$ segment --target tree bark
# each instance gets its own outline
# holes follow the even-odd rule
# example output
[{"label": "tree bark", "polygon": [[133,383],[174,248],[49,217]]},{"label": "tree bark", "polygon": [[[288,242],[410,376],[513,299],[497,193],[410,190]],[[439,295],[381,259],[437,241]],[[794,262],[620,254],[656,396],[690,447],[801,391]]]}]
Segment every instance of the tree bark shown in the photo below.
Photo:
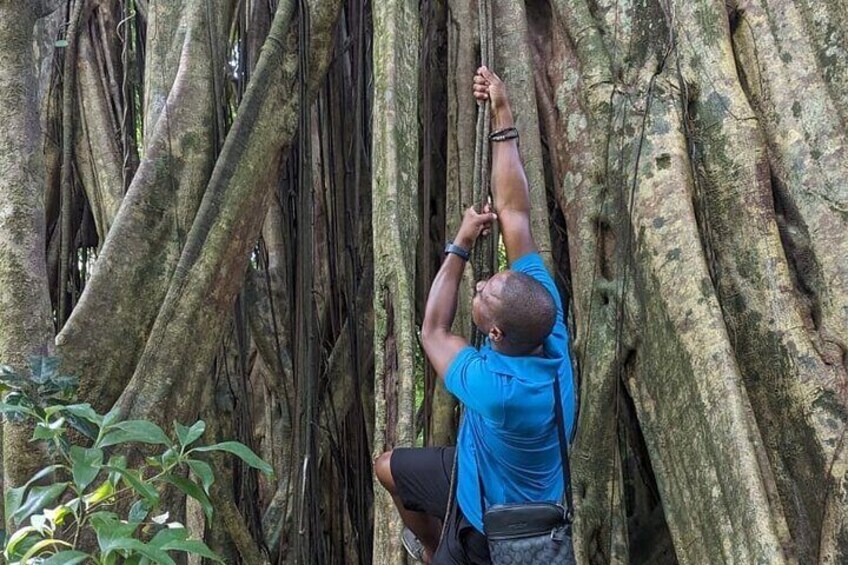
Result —
[{"label": "tree bark", "polygon": [[[51,351],[52,323],[44,250],[46,246],[44,199],[44,184],[45,174],[40,123],[38,112],[38,97],[33,50],[33,28],[38,18],[50,12],[40,3],[21,1],[0,1],[0,102],[0,199],[0,322],[0,362],[24,372],[30,355],[46,355]],[[20,486],[41,466],[44,455],[40,450],[30,448],[31,428],[6,422],[3,427],[4,489]]]},{"label": "tree bark", "polygon": [[[373,211],[372,215],[374,258],[374,341],[376,414],[372,452],[374,457],[395,447],[414,445],[414,378],[416,354],[419,350],[415,325],[415,255],[408,252],[408,246],[417,239],[417,170],[418,148],[417,111],[417,64],[418,12],[416,3],[409,0],[392,0],[375,4],[373,8],[374,44],[374,102],[372,111],[373,137]],[[404,558],[400,541],[400,521],[390,496],[374,479],[374,561],[378,563],[398,563]]]},{"label": "tree bark", "polygon": [[[108,71],[100,67],[95,50],[100,50],[102,57],[112,57],[111,50],[94,44],[92,33],[80,33],[79,42],[78,74],[77,78],[78,100],[74,107],[79,123],[76,129],[75,142],[76,163],[95,222],[99,243],[104,241],[117,215],[124,193],[124,159],[116,133],[121,132],[121,128],[111,108],[123,106],[122,100],[114,98],[115,92],[107,89],[109,85],[101,79]],[[112,37],[101,37],[102,42],[111,47]],[[105,15],[93,14],[92,18],[98,20]]]},{"label": "tree bark", "polygon": [[[90,399],[97,410],[107,411],[118,398],[133,374],[167,290],[211,172],[215,156],[215,74],[223,71],[224,60],[213,61],[209,40],[225,42],[231,3],[217,4],[215,25],[209,21],[205,2],[194,0],[184,5],[183,15],[190,29],[183,44],[179,68],[164,111],[147,143],[147,149],[100,252],[96,266],[76,307],[55,341],[65,369],[81,376],[81,397]],[[121,355],[102,355],[103,351],[120,351]]]},{"label": "tree bark", "polygon": [[[126,414],[137,417],[153,417],[164,422],[185,417],[191,413],[191,399],[201,385],[212,360],[223,323],[243,278],[249,252],[259,232],[269,194],[274,158],[290,143],[294,133],[299,102],[294,93],[297,82],[295,32],[285,35],[288,17],[284,4],[280,4],[264,50],[216,165],[165,298],[133,377],[118,402]],[[309,81],[311,92],[326,69],[332,49],[332,34],[339,8],[337,1],[310,7],[310,48],[314,65]],[[183,337],[196,327],[208,328],[204,339],[185,352]]]}]

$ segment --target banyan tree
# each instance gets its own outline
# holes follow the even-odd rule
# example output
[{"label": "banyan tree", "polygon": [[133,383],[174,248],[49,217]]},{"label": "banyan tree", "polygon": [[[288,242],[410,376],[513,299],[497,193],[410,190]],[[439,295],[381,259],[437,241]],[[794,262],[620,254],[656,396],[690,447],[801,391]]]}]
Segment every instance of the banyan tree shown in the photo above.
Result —
[{"label": "banyan tree", "polygon": [[[22,368],[30,355],[56,355],[64,371],[80,377],[79,398],[97,409],[167,425],[203,418],[209,425],[205,440],[236,438],[260,453],[277,471],[273,481],[234,461],[216,460],[215,519],[207,522],[192,504],[174,498],[172,511],[232,563],[402,563],[398,520],[384,491],[372,483],[371,458],[394,446],[449,444],[455,437],[458,411],[422,355],[417,334],[430,281],[465,208],[481,202],[475,188],[478,107],[470,92],[482,40],[493,43],[489,64],[508,84],[532,196],[534,235],[565,300],[579,403],[578,429],[572,449],[576,549],[581,563],[842,563],[848,560],[848,124],[848,4],[839,0],[103,0],[0,0],[0,363]],[[3,428],[3,489],[21,485],[49,456],[29,442],[31,429],[7,421]],[[471,271],[456,316],[457,331],[470,332]],[[491,10],[491,24],[480,26],[478,14]]]}]

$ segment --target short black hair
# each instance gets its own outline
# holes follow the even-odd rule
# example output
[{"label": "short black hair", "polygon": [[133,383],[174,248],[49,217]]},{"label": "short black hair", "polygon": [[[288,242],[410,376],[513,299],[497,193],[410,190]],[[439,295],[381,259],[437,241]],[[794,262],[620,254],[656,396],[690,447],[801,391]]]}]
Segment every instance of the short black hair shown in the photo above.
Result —
[{"label": "short black hair", "polygon": [[499,308],[494,313],[494,322],[502,331],[506,340],[517,347],[530,349],[539,345],[552,331],[556,317],[556,306],[553,296],[539,281],[525,273],[514,271],[508,271],[508,275],[502,286]]}]

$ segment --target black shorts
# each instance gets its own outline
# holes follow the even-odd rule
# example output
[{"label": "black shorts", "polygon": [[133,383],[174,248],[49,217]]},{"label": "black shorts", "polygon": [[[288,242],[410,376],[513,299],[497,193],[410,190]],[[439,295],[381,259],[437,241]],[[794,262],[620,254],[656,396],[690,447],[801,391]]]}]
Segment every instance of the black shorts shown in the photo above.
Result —
[{"label": "black shorts", "polygon": [[398,494],[406,509],[425,513],[444,522],[449,496],[451,499],[451,506],[448,516],[448,522],[438,549],[432,561],[433,565],[451,565],[455,564],[486,565],[491,563],[485,536],[476,530],[465,517],[459,508],[455,497],[450,497],[451,477],[455,453],[455,447],[432,447],[428,448],[395,448],[391,456],[391,472]]}]

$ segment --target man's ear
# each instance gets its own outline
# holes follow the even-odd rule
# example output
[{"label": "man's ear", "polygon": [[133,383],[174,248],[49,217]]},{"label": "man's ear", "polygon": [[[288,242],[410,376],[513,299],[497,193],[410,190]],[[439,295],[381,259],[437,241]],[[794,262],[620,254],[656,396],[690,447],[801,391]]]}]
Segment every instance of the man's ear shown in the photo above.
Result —
[{"label": "man's ear", "polygon": [[500,342],[503,338],[503,332],[496,326],[492,326],[488,334],[488,336],[491,342],[496,343]]}]

